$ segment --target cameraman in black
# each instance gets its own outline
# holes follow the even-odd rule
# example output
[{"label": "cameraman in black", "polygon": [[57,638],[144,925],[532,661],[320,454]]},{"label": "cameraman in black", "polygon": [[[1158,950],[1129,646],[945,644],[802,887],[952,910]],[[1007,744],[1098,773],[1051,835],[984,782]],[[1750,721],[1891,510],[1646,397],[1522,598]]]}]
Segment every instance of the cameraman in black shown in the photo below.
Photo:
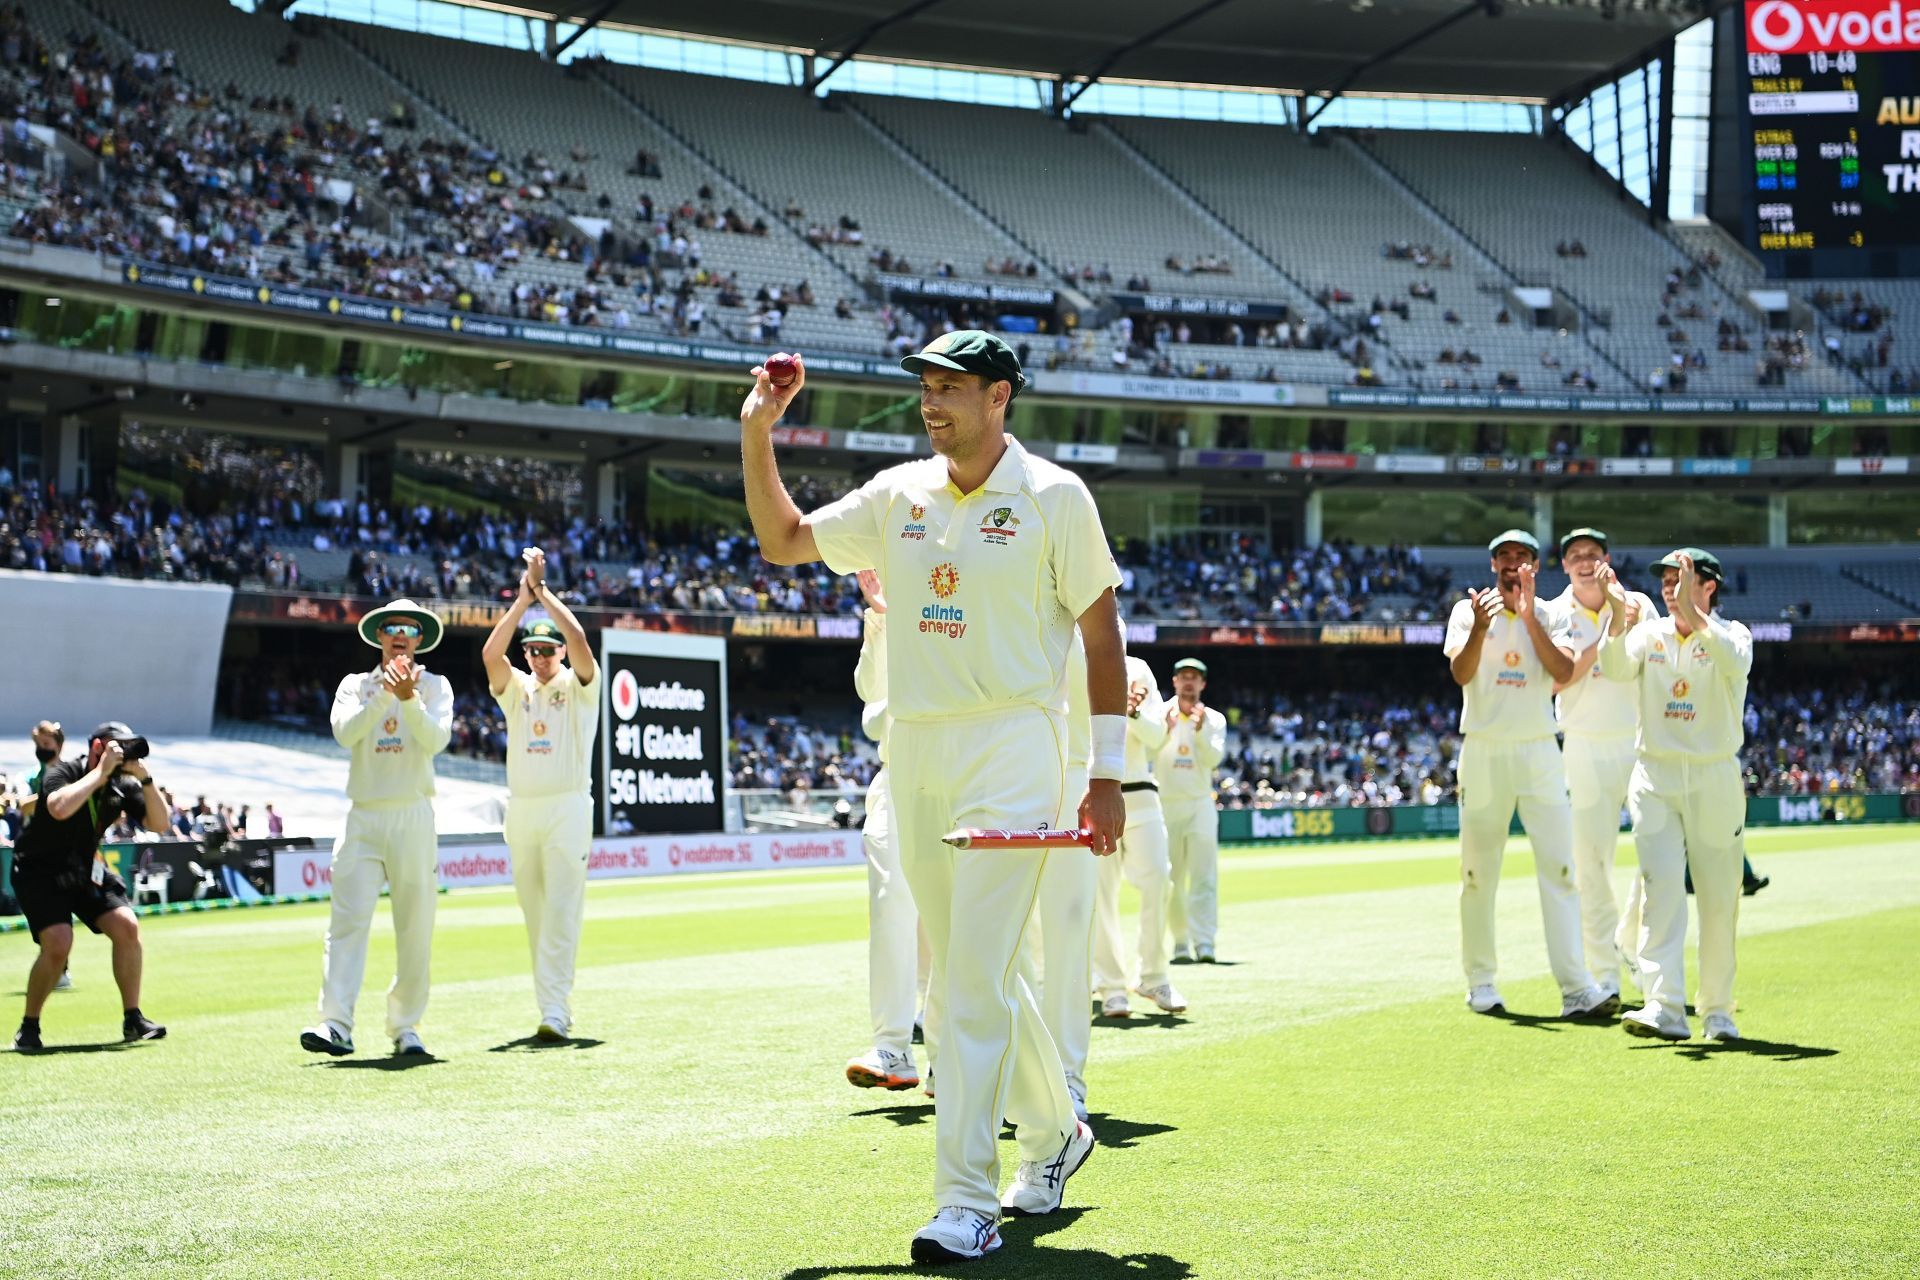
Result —
[{"label": "cameraman in black", "polygon": [[90,737],[87,759],[50,762],[40,778],[35,807],[17,842],[13,887],[40,953],[29,975],[25,1013],[13,1047],[30,1052],[43,1048],[38,1015],[67,964],[73,940],[73,918],[111,940],[114,976],[124,1001],[123,1038],[130,1041],[162,1038],[166,1029],[146,1018],[139,1009],[143,956],[139,930],[123,881],[109,872],[99,849],[100,837],[122,812],[139,817],[141,825],[158,835],[167,833],[168,809],[143,763],[148,744],[124,724],[112,721],[99,726]]}]

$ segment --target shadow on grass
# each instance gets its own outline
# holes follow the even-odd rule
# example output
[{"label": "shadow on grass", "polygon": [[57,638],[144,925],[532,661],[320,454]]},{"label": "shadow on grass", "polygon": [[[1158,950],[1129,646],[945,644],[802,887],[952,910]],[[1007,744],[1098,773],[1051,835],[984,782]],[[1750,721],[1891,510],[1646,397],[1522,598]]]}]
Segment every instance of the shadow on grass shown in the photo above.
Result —
[{"label": "shadow on grass", "polygon": [[876,1116],[884,1117],[900,1127],[908,1127],[931,1122],[936,1111],[932,1101],[918,1104],[904,1103],[888,1105],[850,1113],[853,1118]]},{"label": "shadow on grass", "polygon": [[539,1052],[570,1049],[583,1050],[599,1047],[605,1041],[588,1038],[567,1038],[559,1040],[546,1040],[536,1036],[527,1036],[492,1047],[487,1051],[494,1053],[517,1052]]},{"label": "shadow on grass", "polygon": [[75,1044],[56,1044],[37,1049],[13,1050],[18,1056],[35,1057],[65,1054],[115,1052],[129,1050],[149,1042],[138,1041],[115,1040],[106,1042]]},{"label": "shadow on grass", "polygon": [[1102,1148],[1121,1149],[1133,1147],[1140,1139],[1178,1130],[1177,1126],[1128,1120],[1101,1113],[1091,1113],[1089,1123],[1093,1129],[1097,1145]]},{"label": "shadow on grass", "polygon": [[[1002,1224],[1003,1245],[998,1251],[963,1265],[968,1277],[1071,1277],[1075,1280],[1187,1280],[1195,1274],[1191,1265],[1161,1253],[1110,1254],[1090,1249],[1051,1248],[1034,1244],[1039,1238],[1068,1228],[1090,1209],[1073,1206],[1039,1218],[1007,1218]],[[908,1263],[850,1264],[797,1268],[785,1273],[781,1280],[827,1280],[835,1277],[926,1276],[930,1269]],[[903,1238],[900,1249],[904,1255],[908,1245]]]},{"label": "shadow on grass", "polygon": [[1144,1027],[1171,1028],[1187,1025],[1189,1021],[1184,1015],[1161,1013],[1146,1014],[1137,1013],[1127,1018],[1114,1018],[1095,1016],[1092,1020],[1093,1027],[1126,1030]]},{"label": "shadow on grass", "polygon": [[[1710,1041],[1698,1044],[1684,1043],[1675,1046],[1676,1055],[1701,1062],[1717,1056],[1743,1054],[1785,1061],[1808,1061],[1836,1056],[1840,1051],[1836,1049],[1807,1046],[1745,1038],[1729,1041]],[[1658,1044],[1648,1044],[1635,1047],[1646,1048],[1666,1047]]]},{"label": "shadow on grass", "polygon": [[1186,966],[1225,967],[1238,967],[1250,962],[1223,960],[1199,960],[1182,957],[1176,957],[1167,962],[1171,965]]},{"label": "shadow on grass", "polygon": [[390,1071],[405,1071],[427,1066],[440,1064],[443,1060],[429,1054],[409,1054],[375,1058],[330,1058],[309,1065],[327,1069],[348,1069]]},{"label": "shadow on grass", "polygon": [[1555,1015],[1550,1016],[1515,1013],[1509,1010],[1503,1009],[1479,1015],[1493,1019],[1506,1022],[1515,1026],[1557,1033],[1571,1026],[1583,1025],[1581,1023]]}]

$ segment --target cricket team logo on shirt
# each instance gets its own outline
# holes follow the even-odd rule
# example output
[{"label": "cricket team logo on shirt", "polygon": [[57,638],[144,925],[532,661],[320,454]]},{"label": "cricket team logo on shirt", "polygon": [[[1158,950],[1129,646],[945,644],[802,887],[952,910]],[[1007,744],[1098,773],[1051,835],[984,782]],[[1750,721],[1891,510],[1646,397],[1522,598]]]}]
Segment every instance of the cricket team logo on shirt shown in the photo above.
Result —
[{"label": "cricket team logo on shirt", "polygon": [[555,747],[549,733],[549,727],[546,721],[535,719],[530,725],[529,739],[526,752],[531,755],[551,755]]},{"label": "cricket team logo on shirt", "polygon": [[984,543],[991,545],[1008,545],[1008,539],[1017,536],[1017,527],[1020,523],[1019,518],[1014,515],[1011,507],[1002,507],[991,510],[979,528]]},{"label": "cricket team logo on shirt", "polygon": [[381,754],[400,753],[403,748],[403,742],[398,734],[399,722],[396,716],[387,716],[381,725],[381,736],[377,738],[374,747],[375,752]]},{"label": "cricket team logo on shirt", "polygon": [[[921,614],[920,633],[941,635],[951,639],[959,639],[965,634],[966,626],[963,609],[957,605],[931,604],[923,607]],[[957,568],[949,561],[935,567],[930,574],[929,587],[939,600],[948,600],[957,593],[959,582]]]},{"label": "cricket team logo on shirt", "polygon": [[1527,686],[1527,674],[1521,667],[1523,660],[1522,654],[1516,650],[1509,650],[1503,654],[1503,668],[1496,676],[1497,686],[1519,689]]},{"label": "cricket team logo on shirt", "polygon": [[925,540],[927,528],[923,522],[926,511],[925,505],[915,503],[909,507],[909,522],[904,526],[900,535],[902,540]]}]

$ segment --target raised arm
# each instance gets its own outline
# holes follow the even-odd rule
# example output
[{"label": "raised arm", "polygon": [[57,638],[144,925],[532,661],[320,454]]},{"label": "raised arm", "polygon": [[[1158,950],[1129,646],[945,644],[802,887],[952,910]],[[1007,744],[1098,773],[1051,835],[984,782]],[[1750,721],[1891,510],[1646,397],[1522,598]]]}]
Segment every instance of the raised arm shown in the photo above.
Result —
[{"label": "raised arm", "polygon": [[1446,653],[1450,661],[1450,671],[1457,685],[1464,687],[1472,682],[1477,671],[1485,638],[1493,616],[1502,606],[1498,591],[1493,589],[1469,589],[1466,603],[1469,611],[1463,611],[1457,604],[1449,622]]},{"label": "raised arm", "polygon": [[1547,618],[1542,617],[1537,596],[1537,571],[1533,565],[1526,565],[1520,569],[1520,604],[1519,613],[1525,624],[1531,645],[1550,679],[1557,683],[1569,680],[1573,674],[1574,656],[1571,649],[1560,645]]},{"label": "raised arm", "polygon": [[523,574],[515,600],[493,627],[483,645],[482,656],[489,683],[490,692],[498,699],[506,690],[514,672],[508,654],[512,639],[533,600]]},{"label": "raised arm", "polygon": [[780,389],[772,384],[763,365],[754,366],[755,385],[741,408],[743,477],[747,509],[763,558],[776,565],[795,565],[821,559],[811,529],[781,480],[771,438],[771,431],[805,383],[804,362],[795,354],[796,375],[790,385]]},{"label": "raised arm", "polygon": [[451,685],[444,677],[426,675],[411,695],[401,700],[401,718],[414,740],[430,754],[437,754],[445,749],[451,738],[454,702]]},{"label": "raised arm", "polygon": [[561,630],[567,649],[568,660],[578,682],[583,687],[590,685],[597,674],[597,665],[582,627],[569,607],[551,588],[545,578],[545,555],[541,549],[529,547],[522,552],[529,566],[525,576],[526,585]]}]

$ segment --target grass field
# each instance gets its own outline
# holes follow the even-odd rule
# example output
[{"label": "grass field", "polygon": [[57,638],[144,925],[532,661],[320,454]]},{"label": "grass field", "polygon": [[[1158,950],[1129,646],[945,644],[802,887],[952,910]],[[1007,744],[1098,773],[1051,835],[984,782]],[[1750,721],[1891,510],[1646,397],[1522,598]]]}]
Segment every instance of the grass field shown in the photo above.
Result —
[{"label": "grass field", "polygon": [[[840,871],[594,885],[576,1003],[578,1046],[537,1049],[523,932],[509,890],[443,897],[426,1040],[439,1059],[396,1071],[379,1028],[392,948],[382,919],[360,1008],[359,1058],[318,1060],[295,1045],[317,993],[324,907],[286,907],[150,919],[148,1012],[172,1028],[166,1041],[121,1048],[105,942],[84,934],[75,945],[75,993],[55,997],[44,1022],[49,1044],[100,1050],[0,1057],[0,1275],[109,1277],[850,1277],[907,1274],[907,1238],[931,1212],[932,1106],[918,1094],[865,1094],[844,1083],[843,1060],[865,1046],[863,877]],[[1222,966],[1177,968],[1190,1014],[1095,1026],[1089,1075],[1099,1147],[1054,1217],[1010,1223],[1005,1249],[965,1270],[980,1277],[1559,1276],[1920,1275],[1920,1031],[1903,978],[1920,948],[1920,842],[1913,827],[1751,832],[1751,853],[1775,883],[1743,911],[1738,1044],[1671,1046],[1558,1020],[1524,845],[1510,849],[1500,916],[1508,1019],[1473,1017],[1461,1005],[1453,844],[1439,841],[1249,849],[1223,859]],[[24,934],[0,935],[10,1031],[31,952]]]}]

